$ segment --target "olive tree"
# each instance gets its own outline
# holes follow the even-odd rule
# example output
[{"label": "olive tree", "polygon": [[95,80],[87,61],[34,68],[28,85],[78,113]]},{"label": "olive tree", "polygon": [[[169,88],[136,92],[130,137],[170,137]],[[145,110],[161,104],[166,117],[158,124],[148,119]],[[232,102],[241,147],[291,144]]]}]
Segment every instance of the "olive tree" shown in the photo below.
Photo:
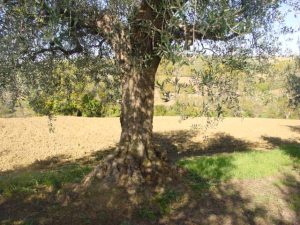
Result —
[{"label": "olive tree", "polygon": [[[41,80],[48,81],[47,69],[39,76],[35,77],[33,73],[35,62],[43,63],[49,59],[55,60],[62,58],[73,59],[77,57],[98,57],[110,62],[114,61],[120,75],[122,92],[121,101],[121,114],[120,119],[122,130],[117,153],[109,157],[88,176],[86,183],[94,176],[111,179],[121,184],[136,183],[155,180],[162,174],[168,171],[167,165],[162,159],[163,153],[156,151],[153,146],[152,141],[155,75],[162,57],[175,61],[184,53],[189,54],[209,47],[212,53],[220,49],[221,57],[225,57],[229,51],[231,56],[240,57],[247,55],[260,55],[260,45],[268,49],[269,43],[262,41],[262,37],[270,27],[271,22],[277,18],[277,10],[282,1],[277,0],[137,0],[5,0],[1,2],[0,17],[1,59],[1,88],[9,86],[18,80],[16,68],[23,68],[23,65],[30,65],[25,82]],[[246,49],[249,53],[236,51]]]}]

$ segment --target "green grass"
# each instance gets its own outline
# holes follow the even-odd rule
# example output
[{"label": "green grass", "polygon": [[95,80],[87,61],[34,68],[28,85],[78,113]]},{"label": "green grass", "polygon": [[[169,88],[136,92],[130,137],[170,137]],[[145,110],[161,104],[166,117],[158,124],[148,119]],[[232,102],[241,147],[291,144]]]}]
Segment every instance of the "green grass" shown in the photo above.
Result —
[{"label": "green grass", "polygon": [[65,183],[77,183],[81,181],[84,176],[92,169],[87,166],[81,166],[77,164],[71,164],[55,169],[43,171],[27,171],[14,173],[6,175],[0,176],[0,193],[8,197],[17,194],[31,194],[37,192],[39,188],[44,187],[51,187],[55,189],[59,189]]},{"label": "green grass", "polygon": [[169,189],[168,189],[162,193],[158,194],[152,198],[151,198],[149,202],[145,202],[145,204],[140,207],[137,212],[137,216],[142,219],[153,221],[158,218],[162,215],[165,215],[171,213],[172,209],[172,204],[177,202],[181,200],[182,194],[181,192],[175,190]]},{"label": "green grass", "polygon": [[166,190],[164,193],[160,194],[156,197],[154,201],[159,204],[159,210],[161,214],[162,215],[170,213],[172,209],[171,208],[171,204],[180,200],[182,194],[181,193],[174,190]]},{"label": "green grass", "polygon": [[235,178],[238,179],[253,179],[262,178],[274,175],[286,169],[290,166],[299,164],[300,152],[299,146],[293,145],[289,146],[285,146],[269,151],[256,151],[238,152],[222,154],[218,154],[213,156],[204,156],[185,159],[180,161],[179,164],[190,171],[189,178],[195,183],[204,186],[209,182],[213,182],[224,181]]}]

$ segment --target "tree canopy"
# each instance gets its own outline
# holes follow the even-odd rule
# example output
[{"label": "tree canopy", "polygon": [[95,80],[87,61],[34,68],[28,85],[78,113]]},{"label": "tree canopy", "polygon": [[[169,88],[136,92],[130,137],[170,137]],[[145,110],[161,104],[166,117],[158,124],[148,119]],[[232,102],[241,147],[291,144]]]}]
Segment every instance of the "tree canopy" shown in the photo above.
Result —
[{"label": "tree canopy", "polygon": [[[200,0],[169,0],[159,1],[151,0],[147,1],[129,0],[122,1],[102,0],[81,0],[77,1],[69,0],[56,1],[52,0],[34,0],[12,1],[6,0],[2,5],[0,14],[1,24],[1,50],[4,56],[2,60],[8,60],[8,56],[17,65],[28,59],[40,61],[48,57],[69,57],[81,55],[88,55],[122,59],[122,52],[129,52],[134,49],[134,45],[143,44],[143,38],[149,37],[153,43],[155,54],[162,56],[171,56],[175,53],[180,53],[183,47],[186,49],[196,42],[206,44],[210,41],[228,41],[238,37],[243,37],[247,34],[253,34],[252,39],[249,35],[247,39],[252,41],[252,46],[261,44],[262,35],[279,16],[277,9],[283,1],[265,0],[254,1],[248,0],[216,0],[212,1]],[[138,52],[131,52],[132,56]],[[133,39],[139,37],[140,39]]]}]

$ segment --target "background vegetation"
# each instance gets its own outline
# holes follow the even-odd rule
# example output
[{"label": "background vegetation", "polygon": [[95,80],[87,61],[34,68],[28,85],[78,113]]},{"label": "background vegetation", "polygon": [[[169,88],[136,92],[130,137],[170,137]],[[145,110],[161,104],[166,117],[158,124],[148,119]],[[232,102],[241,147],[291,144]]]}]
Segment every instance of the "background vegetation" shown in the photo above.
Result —
[{"label": "background vegetation", "polygon": [[[280,58],[270,61],[261,68],[258,63],[247,62],[250,68],[239,70],[239,65],[227,65],[222,63],[222,59],[216,59],[197,57],[188,63],[182,62],[174,64],[165,60],[161,64],[157,72],[156,89],[157,98],[154,111],[156,116],[174,116],[179,115],[184,117],[213,116],[236,117],[234,116],[276,118],[300,118],[299,104],[300,100],[300,57]],[[84,59],[70,60],[61,60],[52,62],[51,68],[53,76],[45,83],[45,87],[39,87],[35,89],[29,90],[28,98],[19,100],[12,104],[13,95],[7,92],[0,104],[0,117],[44,115],[65,115],[95,117],[114,117],[120,115],[120,91],[119,87],[120,77],[116,75],[117,71],[112,71],[113,66],[109,67],[109,62],[105,62],[105,72],[103,61],[96,59],[83,60]],[[24,73],[40,73],[49,68],[44,65],[40,65],[37,71],[20,71]],[[224,84],[220,77],[225,77],[229,82]],[[233,64],[234,60],[225,60]],[[235,89],[233,93],[227,91]],[[110,72],[114,75],[109,76]]]}]

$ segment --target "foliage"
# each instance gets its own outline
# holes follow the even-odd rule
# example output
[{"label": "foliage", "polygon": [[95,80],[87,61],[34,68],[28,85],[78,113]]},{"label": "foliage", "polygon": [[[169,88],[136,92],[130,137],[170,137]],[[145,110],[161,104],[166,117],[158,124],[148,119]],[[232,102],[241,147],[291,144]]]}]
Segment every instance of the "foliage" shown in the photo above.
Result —
[{"label": "foliage", "polygon": [[[259,64],[254,60],[248,59],[245,65],[248,69],[241,70],[227,66],[222,63],[222,59],[213,59],[198,57],[187,67],[191,69],[187,79],[186,74],[180,74],[179,71],[162,76],[164,69],[160,68],[159,84],[165,84],[160,89],[161,92],[168,91],[169,103],[165,106],[161,105],[155,106],[155,115],[178,115],[182,112],[183,116],[228,116],[233,117],[237,116],[248,117],[281,118],[299,118],[300,108],[291,103],[292,96],[296,96],[297,94],[291,95],[294,93],[291,86],[297,87],[297,81],[289,82],[289,77],[295,77],[295,69],[296,61],[290,58],[280,59],[269,59],[264,64]],[[186,88],[181,89],[180,93],[175,94],[175,89],[169,82],[172,78],[177,77],[181,83],[185,81],[185,85],[193,91],[186,93]],[[170,71],[174,71],[171,65],[168,65]],[[196,71],[194,76],[191,71]],[[223,77],[226,83],[222,83]],[[179,109],[178,105],[182,105],[181,109]],[[175,102],[170,105],[170,101]],[[162,96],[163,100],[166,98]]]},{"label": "foliage", "polygon": [[288,94],[289,105],[295,109],[300,107],[300,69],[299,58],[296,58],[295,60],[295,64],[292,66],[287,66],[285,71],[286,79],[287,79],[286,90],[287,96]]},{"label": "foliage", "polygon": [[[36,112],[42,115],[53,114],[83,116],[120,116],[120,105],[117,103],[120,96],[119,90],[112,87],[118,85],[118,81],[111,79],[109,82],[105,81],[97,83],[93,80],[89,74],[84,74],[79,67],[84,63],[79,60],[77,62],[59,61],[54,65],[54,71],[53,75],[60,79],[56,82],[57,86],[56,90],[48,94],[45,86],[38,91],[32,90],[29,99],[30,105],[23,101],[20,108],[16,107],[12,107],[12,101],[2,104],[0,108],[0,113],[3,116],[18,116],[22,110],[27,112],[27,115],[33,115],[29,110],[29,106]],[[235,93],[239,93],[238,102],[234,103],[232,108],[222,104],[222,116],[264,117],[265,118],[299,118],[300,110],[292,101],[294,95],[297,82],[291,82],[293,77],[297,77],[296,62],[288,58],[284,59],[276,60],[270,64],[270,71],[266,73],[262,76],[258,69],[256,69],[257,73],[252,75],[250,84],[246,77],[251,76],[243,71],[236,71],[225,79],[235,79],[235,83],[239,86]],[[154,115],[159,116],[174,116],[193,117],[200,116],[203,105],[202,97],[197,90],[197,88],[189,82],[196,79],[192,75],[193,68],[198,68],[197,71],[209,71],[210,65],[201,57],[196,57],[190,65],[183,65],[189,72],[188,74],[179,72],[180,65],[173,65],[164,61],[168,68],[160,67],[157,82],[157,87],[160,90],[161,98],[169,101],[169,104],[155,105],[154,110]],[[206,104],[210,107],[210,116],[217,116],[218,111],[214,108],[212,102],[207,100]],[[184,84],[176,94],[176,85],[179,83]],[[215,67],[221,75],[225,68],[219,68]],[[85,68],[84,71],[91,71],[93,68]],[[171,83],[174,77],[179,81]],[[204,78],[197,77],[197,82]],[[251,74],[256,71],[250,69]],[[188,75],[190,81],[186,81]],[[170,100],[174,102],[170,105]],[[219,91],[223,89],[217,88]],[[247,91],[243,91],[246,87]],[[11,108],[15,108],[16,112]]]},{"label": "foliage", "polygon": [[[49,86],[42,85],[38,90],[32,89],[31,93],[28,100],[32,109],[39,114],[44,115],[55,114],[66,115],[89,116],[87,117],[97,116],[99,117],[112,114],[117,115],[117,109],[111,107],[109,104],[116,104],[119,94],[119,88],[111,88],[111,86],[118,85],[117,77],[109,78],[105,77],[105,80],[99,76],[102,74],[96,74],[97,78],[91,76],[95,73],[99,73],[97,67],[101,66],[101,62],[96,61],[97,65],[92,66],[84,64],[82,69],[83,59],[72,62],[68,61],[59,61],[52,65],[53,70],[51,75],[53,86],[49,91]],[[93,74],[90,72],[96,70]],[[110,107],[107,110],[106,107]]]},{"label": "foliage", "polygon": [[180,116],[185,118],[188,117],[195,117],[199,116],[199,108],[196,106],[191,104],[187,104],[181,103],[177,101],[174,105],[168,106],[160,105],[156,105],[154,108],[154,115],[157,116]]}]

